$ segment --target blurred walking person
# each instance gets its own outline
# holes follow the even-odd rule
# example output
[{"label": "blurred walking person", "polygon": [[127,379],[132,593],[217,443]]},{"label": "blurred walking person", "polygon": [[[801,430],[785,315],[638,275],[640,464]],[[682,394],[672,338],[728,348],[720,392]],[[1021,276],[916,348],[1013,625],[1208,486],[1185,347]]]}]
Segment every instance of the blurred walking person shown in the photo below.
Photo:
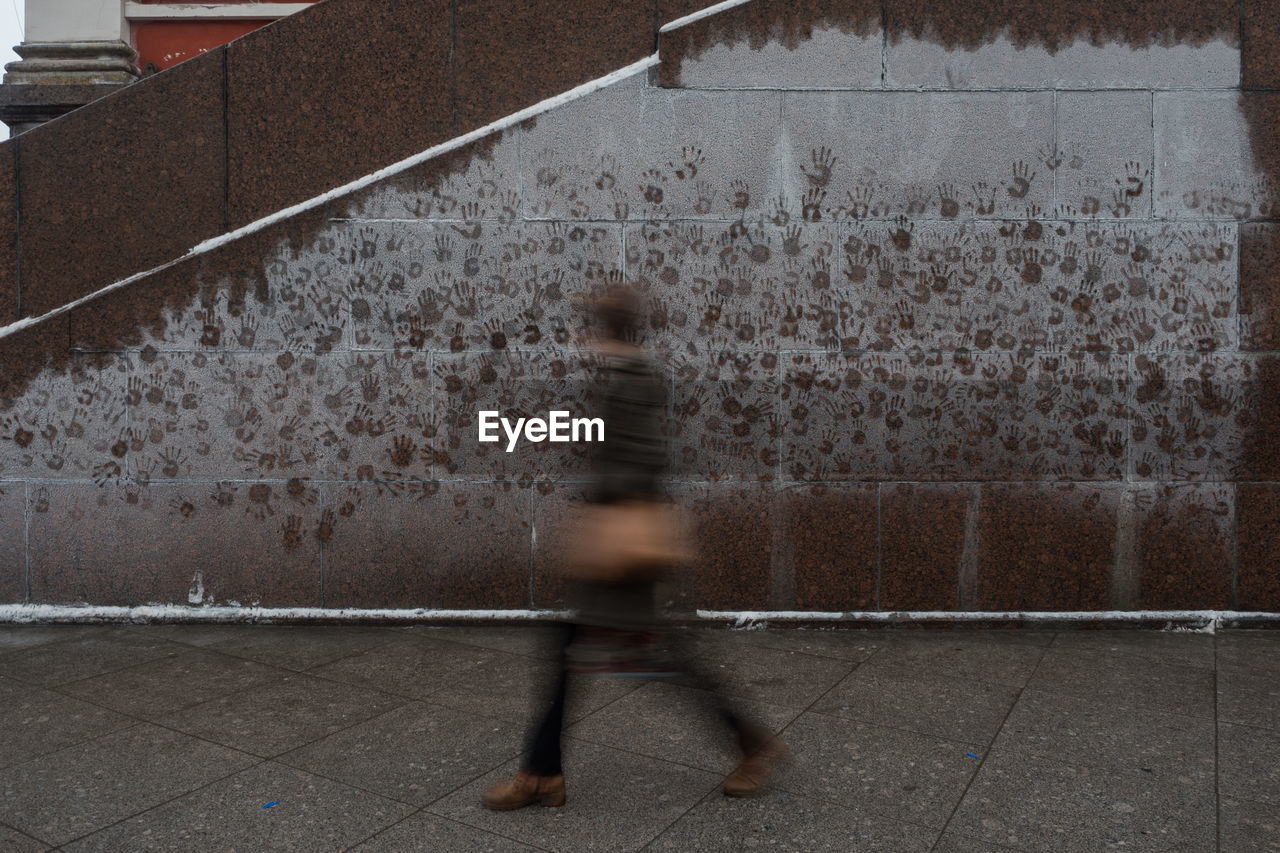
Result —
[{"label": "blurred walking person", "polygon": [[594,460],[595,484],[579,517],[569,560],[576,616],[557,627],[558,665],[543,714],[531,732],[527,754],[515,778],[486,790],[481,801],[489,809],[508,810],[532,805],[559,806],[566,801],[561,742],[569,674],[660,677],[681,674],[710,695],[718,718],[734,734],[743,758],[722,785],[725,795],[746,796],[761,792],[774,768],[787,756],[784,745],[767,728],[742,716],[725,698],[671,630],[659,626],[655,588],[666,572],[688,556],[677,508],[667,500],[661,482],[667,468],[668,448],[661,424],[668,394],[661,373],[647,352],[637,345],[638,301],[632,290],[618,287],[593,304],[593,319],[603,366],[599,389],[606,436]]}]

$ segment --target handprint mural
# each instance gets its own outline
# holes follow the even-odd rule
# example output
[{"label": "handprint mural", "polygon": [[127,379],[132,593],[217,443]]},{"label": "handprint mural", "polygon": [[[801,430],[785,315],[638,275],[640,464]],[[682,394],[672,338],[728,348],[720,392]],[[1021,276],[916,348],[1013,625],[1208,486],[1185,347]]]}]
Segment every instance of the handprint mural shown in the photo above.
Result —
[{"label": "handprint mural", "polygon": [[[701,570],[681,594],[693,605],[733,609],[1039,609],[1280,607],[1280,586],[1238,536],[1280,525],[1277,458],[1261,437],[1280,416],[1273,348],[1277,289],[1257,272],[1273,255],[1276,180],[1250,149],[1259,124],[1221,84],[1223,64],[1241,64],[1239,46],[1212,26],[1166,44],[1040,40],[1039,52],[1000,70],[1001,41],[980,41],[954,56],[901,11],[867,26],[815,13],[811,38],[792,39],[796,13],[762,1],[700,31],[668,36],[656,76],[638,75],[329,204],[324,220],[280,225],[254,244],[191,260],[138,284],[159,298],[107,297],[94,318],[70,317],[71,352],[0,396],[0,551],[0,592],[9,602],[184,603],[198,571],[203,602],[376,607],[546,607],[560,604],[548,545],[587,469],[585,447],[543,444],[505,450],[475,441],[479,409],[514,417],[588,408],[592,358],[582,350],[582,297],[627,280],[646,297],[645,343],[661,353],[671,387],[672,468],[702,533]],[[757,68],[732,85],[736,63],[762,45],[790,59],[776,79]],[[1122,89],[1095,91],[1073,77],[1092,56]],[[856,56],[834,73],[828,63],[837,49]],[[240,561],[227,566],[227,528]]]}]

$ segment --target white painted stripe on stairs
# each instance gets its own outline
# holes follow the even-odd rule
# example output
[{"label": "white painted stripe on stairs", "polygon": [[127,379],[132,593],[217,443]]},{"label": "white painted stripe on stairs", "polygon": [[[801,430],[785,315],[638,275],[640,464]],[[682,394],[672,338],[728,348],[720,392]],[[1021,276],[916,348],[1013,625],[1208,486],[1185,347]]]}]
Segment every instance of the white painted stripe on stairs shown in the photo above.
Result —
[{"label": "white painted stripe on stairs", "polygon": [[[292,621],[491,621],[506,620],[535,621],[564,618],[572,614],[568,611],[522,609],[500,610],[308,608],[294,607],[273,608],[226,606],[145,605],[136,607],[16,604],[0,606],[0,624],[126,622],[241,623]],[[924,611],[721,611],[697,610],[697,618],[710,622],[728,622],[741,626],[769,623],[803,622],[816,623],[864,622],[905,623],[1010,621],[1033,622],[1146,622],[1203,623],[1208,631],[1231,621],[1280,622],[1280,612],[1198,610],[1090,611],[990,611],[986,612]]]},{"label": "white painted stripe on stairs", "polygon": [[59,316],[102,296],[190,259],[207,253],[241,238],[257,232],[297,214],[319,207],[334,199],[366,187],[489,135],[586,96],[644,71],[658,63],[660,57],[655,53],[649,57],[512,114],[303,202],[283,209],[235,230],[199,243],[182,256],[155,267],[120,280],[37,317],[28,317],[0,328],[0,339],[33,325]]},{"label": "white painted stripe on stairs", "polygon": [[661,27],[659,33],[667,32],[738,6],[743,5],[752,0],[725,0],[720,3],[677,19]]}]

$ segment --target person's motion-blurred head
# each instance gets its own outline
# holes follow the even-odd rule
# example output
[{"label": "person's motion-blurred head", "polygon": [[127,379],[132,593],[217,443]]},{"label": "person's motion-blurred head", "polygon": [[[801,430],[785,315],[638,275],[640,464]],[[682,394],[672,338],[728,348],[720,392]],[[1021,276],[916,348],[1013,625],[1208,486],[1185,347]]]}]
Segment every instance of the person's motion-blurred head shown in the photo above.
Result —
[{"label": "person's motion-blurred head", "polygon": [[622,286],[615,286],[592,302],[591,322],[597,333],[607,341],[636,344],[639,336],[639,300],[633,288]]}]

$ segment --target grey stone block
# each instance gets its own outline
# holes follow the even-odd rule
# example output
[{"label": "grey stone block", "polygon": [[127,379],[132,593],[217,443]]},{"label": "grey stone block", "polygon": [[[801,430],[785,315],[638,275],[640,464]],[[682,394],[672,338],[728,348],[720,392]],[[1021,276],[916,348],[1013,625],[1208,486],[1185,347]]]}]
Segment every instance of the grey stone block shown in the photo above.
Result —
[{"label": "grey stone block", "polygon": [[[27,483],[18,481],[0,481],[0,601],[7,603],[22,603],[28,595],[27,572]],[[22,644],[22,635],[14,636],[12,631],[4,632],[9,635],[0,640],[0,650],[6,649],[11,642],[16,646]]]},{"label": "grey stone block", "polygon": [[341,271],[343,298],[350,306],[353,343],[359,350],[410,350],[487,351],[521,347],[556,348],[582,336],[583,313],[575,299],[617,277],[623,264],[620,227],[603,223],[509,222],[478,220],[410,223],[385,222],[347,223],[339,234],[349,264]]},{"label": "grey stone block", "polygon": [[1132,469],[1136,479],[1218,481],[1231,479],[1244,469],[1252,433],[1246,413],[1256,411],[1259,392],[1258,359],[1252,355],[1214,354],[1135,356],[1134,398],[1135,402],[1132,420]]},{"label": "grey stone block", "polygon": [[1043,92],[975,93],[893,92],[818,93],[786,93],[783,103],[783,138],[780,150],[786,207],[793,217],[808,219],[864,218],[868,216],[1015,217],[1046,215],[1053,207],[1052,175],[1037,159],[1038,151],[1052,147],[1053,125],[1052,94]]},{"label": "grey stone block", "polygon": [[685,88],[754,88],[787,89],[828,88],[838,89],[879,88],[881,84],[882,58],[882,35],[877,26],[874,32],[862,35],[833,28],[815,28],[810,38],[802,39],[792,48],[773,38],[756,48],[743,42],[714,44],[695,56],[684,56],[680,64],[680,87]]},{"label": "grey stone block", "polygon": [[127,445],[126,389],[128,362],[125,356],[97,355],[74,357],[65,372],[43,371],[17,400],[0,400],[0,467],[7,477],[57,479],[80,478],[106,482],[125,476]]},{"label": "grey stone block", "polygon": [[1138,48],[1116,42],[1098,45],[1082,37],[1052,52],[1039,45],[1016,45],[1003,35],[975,49],[942,47],[934,41],[909,38],[892,39],[887,47],[886,86],[964,89],[1018,87],[1068,89],[1192,87],[1217,88],[1238,85],[1240,75],[1240,46],[1218,38],[1199,46],[1183,44],[1155,45]]},{"label": "grey stone block", "polygon": [[633,78],[540,116],[522,138],[525,216],[574,219],[735,218],[758,215],[779,192],[776,150],[778,139],[779,93],[750,91],[712,93],[648,88],[641,78]]},{"label": "grey stone block", "polygon": [[1172,770],[1148,774],[1139,769],[1120,770],[1071,764],[1003,750],[991,752],[964,797],[949,827],[956,832],[1016,849],[1093,850],[1122,845],[1131,850],[1157,851],[1181,847],[1206,851],[1214,847],[1215,797],[1212,773]]},{"label": "grey stone block", "polygon": [[333,218],[361,220],[432,219],[474,220],[479,219],[512,220],[520,211],[519,188],[519,131],[512,128],[378,182],[367,189],[336,200],[330,214]]},{"label": "grey stone block", "polygon": [[1251,142],[1252,131],[1237,92],[1157,92],[1154,101],[1155,155],[1154,184],[1154,215],[1161,218],[1196,219],[1236,219],[1267,218],[1280,209],[1275,188],[1265,175],[1256,168]]},{"label": "grey stone block", "polygon": [[1105,218],[1149,218],[1152,206],[1152,101],[1150,92],[1119,91],[1115,92],[1059,92],[1056,97],[1056,147],[1042,160],[1046,168],[1054,169],[1056,210],[1060,215]]}]

